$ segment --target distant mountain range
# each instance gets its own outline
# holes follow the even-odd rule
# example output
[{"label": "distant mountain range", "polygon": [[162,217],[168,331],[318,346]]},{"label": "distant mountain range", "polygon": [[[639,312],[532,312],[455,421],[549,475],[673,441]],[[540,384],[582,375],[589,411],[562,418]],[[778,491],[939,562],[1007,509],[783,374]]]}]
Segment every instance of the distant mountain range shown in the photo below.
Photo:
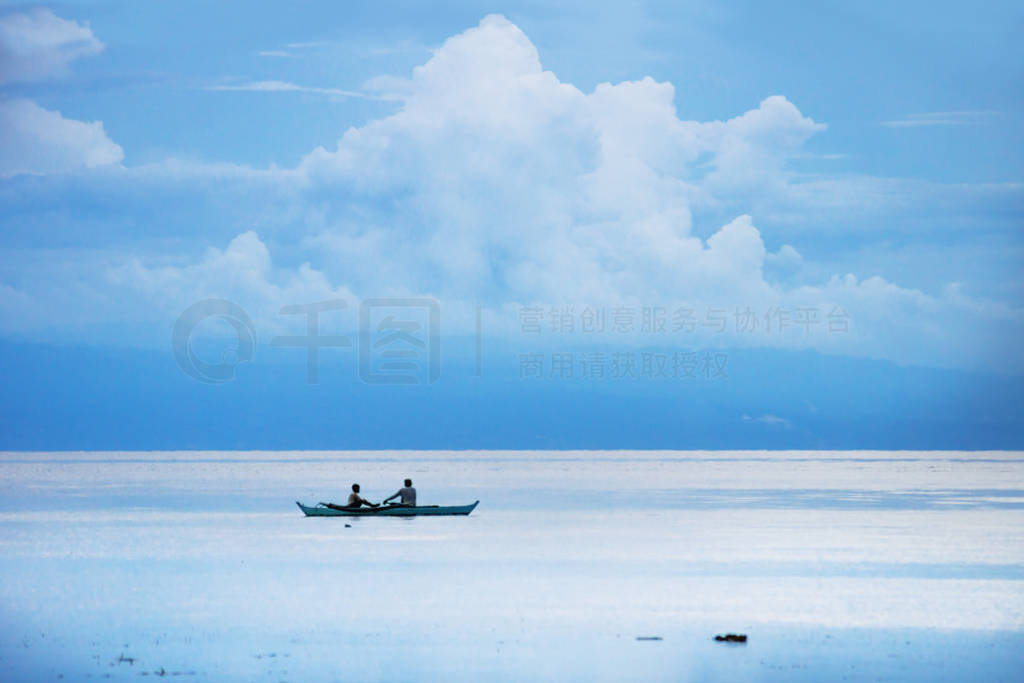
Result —
[{"label": "distant mountain range", "polygon": [[[447,342],[438,381],[412,385],[368,384],[360,380],[355,353],[322,350],[318,385],[307,384],[304,351],[258,347],[253,362],[239,364],[234,381],[204,385],[179,370],[170,351],[69,347],[3,342],[0,348],[0,450],[337,449],[1024,449],[1024,377],[901,366],[889,362],[798,352],[719,349],[725,377],[672,376],[672,349],[635,349],[633,375],[611,377],[611,354],[621,352],[601,349],[556,361],[542,353],[540,373],[534,358],[489,345],[477,368],[471,343]],[[587,374],[587,361],[603,363],[602,378]],[[651,364],[644,375],[642,353]]]}]

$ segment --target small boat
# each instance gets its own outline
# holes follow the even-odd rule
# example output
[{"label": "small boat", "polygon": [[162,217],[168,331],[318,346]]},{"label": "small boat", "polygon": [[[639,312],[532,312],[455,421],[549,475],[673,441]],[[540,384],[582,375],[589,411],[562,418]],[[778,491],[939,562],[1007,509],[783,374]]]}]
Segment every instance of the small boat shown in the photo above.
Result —
[{"label": "small boat", "polygon": [[297,505],[307,517],[320,516],[328,517],[333,516],[438,516],[469,515],[478,504],[479,500],[470,505],[458,506],[416,506],[388,505],[375,508],[369,507],[350,508],[321,502],[314,507],[306,506],[297,501]]}]

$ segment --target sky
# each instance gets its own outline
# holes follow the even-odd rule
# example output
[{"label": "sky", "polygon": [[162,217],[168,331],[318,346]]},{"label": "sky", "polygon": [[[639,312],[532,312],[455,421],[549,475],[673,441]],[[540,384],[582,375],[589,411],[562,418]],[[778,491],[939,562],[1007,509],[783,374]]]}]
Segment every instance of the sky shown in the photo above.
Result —
[{"label": "sky", "polygon": [[[1024,53],[1019,46],[1024,10],[1010,2],[780,5],[750,2],[445,4],[391,3],[65,3],[38,5],[0,2],[0,364],[7,374],[0,448],[357,447],[1020,447],[1022,443],[1024,296]],[[342,393],[351,418],[334,424],[322,393]],[[376,417],[390,404],[415,417],[401,430]],[[230,419],[208,423],[189,412],[211,404]],[[627,428],[645,415],[645,437]],[[242,437],[215,426],[245,424]]]}]

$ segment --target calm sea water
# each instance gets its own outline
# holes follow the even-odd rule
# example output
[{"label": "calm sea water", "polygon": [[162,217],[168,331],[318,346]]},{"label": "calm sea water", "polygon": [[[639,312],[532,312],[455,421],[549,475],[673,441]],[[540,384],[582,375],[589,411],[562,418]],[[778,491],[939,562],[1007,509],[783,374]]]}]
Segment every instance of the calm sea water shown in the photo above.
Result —
[{"label": "calm sea water", "polygon": [[[733,681],[1024,680],[1024,454],[940,452],[427,452],[415,453],[159,452],[155,453],[3,453],[0,464],[0,679],[9,681],[173,678],[247,681],[654,680]],[[392,494],[406,477],[414,478],[422,504],[482,503],[470,517],[393,519],[304,518],[293,502],[342,501],[354,480],[372,500]],[[716,644],[714,634],[748,633],[747,645]]]}]

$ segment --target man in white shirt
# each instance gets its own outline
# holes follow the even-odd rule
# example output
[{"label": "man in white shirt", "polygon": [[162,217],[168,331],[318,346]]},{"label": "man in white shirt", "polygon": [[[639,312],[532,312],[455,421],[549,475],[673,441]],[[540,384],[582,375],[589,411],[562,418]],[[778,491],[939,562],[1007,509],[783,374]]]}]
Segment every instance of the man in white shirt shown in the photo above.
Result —
[{"label": "man in white shirt", "polygon": [[391,496],[387,498],[382,502],[386,504],[394,498],[400,498],[400,504],[406,506],[416,506],[416,489],[412,487],[412,479],[404,479],[404,487]]}]

